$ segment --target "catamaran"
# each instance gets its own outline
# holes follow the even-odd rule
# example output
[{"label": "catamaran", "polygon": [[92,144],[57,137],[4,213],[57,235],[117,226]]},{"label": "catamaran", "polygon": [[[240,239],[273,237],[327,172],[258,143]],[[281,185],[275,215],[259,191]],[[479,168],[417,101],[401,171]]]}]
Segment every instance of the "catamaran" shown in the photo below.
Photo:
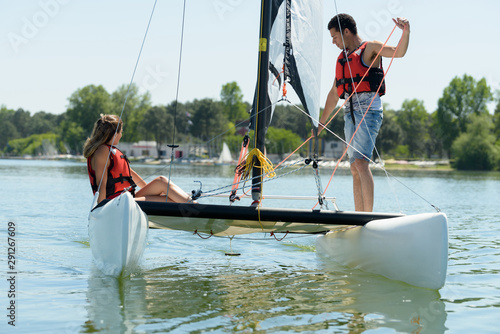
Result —
[{"label": "catamaran", "polygon": [[[254,148],[247,153],[238,166],[240,177],[252,180],[252,205],[228,205],[176,203],[138,202],[138,206],[147,216],[150,228],[181,230],[217,236],[230,236],[258,232],[319,234],[316,244],[317,252],[330,257],[341,264],[378,274],[424,288],[439,289],[444,285],[447,267],[448,247],[448,232],[446,215],[438,211],[430,213],[417,214],[350,212],[327,208],[325,196],[319,178],[318,165],[318,141],[314,141],[315,153],[303,163],[313,169],[318,188],[317,201],[321,207],[316,209],[273,208],[263,205],[262,183],[276,172],[268,163],[265,154],[264,140],[276,103],[286,97],[284,93],[287,85],[292,86],[312,124],[314,133],[317,134],[320,105],[320,82],[323,21],[321,0],[262,0],[261,7],[258,55],[258,76],[251,120],[254,137],[250,144]],[[114,267],[127,264],[122,258],[100,255]],[[232,202],[236,196],[237,185],[243,182],[236,177],[231,190],[227,195]],[[106,243],[105,238],[116,235],[111,229],[95,243]],[[120,244],[126,244],[130,241],[130,234],[123,234]],[[93,248],[93,253],[114,251],[110,249]],[[194,199],[206,194],[200,190],[192,195]],[[139,254],[143,251],[138,247],[135,251]],[[142,241],[143,232],[138,232]],[[128,254],[135,259],[137,254]],[[136,222],[126,223],[138,226]]]}]

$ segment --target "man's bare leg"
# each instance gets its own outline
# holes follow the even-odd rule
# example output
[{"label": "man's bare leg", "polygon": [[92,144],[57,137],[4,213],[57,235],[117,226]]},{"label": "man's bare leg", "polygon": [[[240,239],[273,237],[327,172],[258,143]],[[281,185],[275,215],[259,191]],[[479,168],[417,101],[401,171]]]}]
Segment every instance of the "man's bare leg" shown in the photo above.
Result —
[{"label": "man's bare leg", "polygon": [[351,172],[353,176],[353,190],[355,206],[355,211],[364,211],[369,212],[373,211],[374,195],[374,185],[373,176],[370,169],[369,165],[369,161],[361,159],[356,159],[351,165]]}]

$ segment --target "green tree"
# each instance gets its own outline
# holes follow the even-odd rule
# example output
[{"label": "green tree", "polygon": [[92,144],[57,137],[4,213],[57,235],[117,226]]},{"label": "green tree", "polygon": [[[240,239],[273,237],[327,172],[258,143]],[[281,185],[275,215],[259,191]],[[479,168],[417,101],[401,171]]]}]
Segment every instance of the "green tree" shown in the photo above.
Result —
[{"label": "green tree", "polygon": [[19,135],[14,125],[9,121],[4,121],[6,122],[0,122],[0,151],[4,150],[8,144],[9,140],[17,138],[19,138]]},{"label": "green tree", "polygon": [[408,147],[409,158],[422,157],[425,152],[425,148],[428,137],[427,127],[430,122],[430,117],[425,108],[423,102],[416,99],[411,100],[405,100],[402,105],[402,108],[395,114],[397,115],[396,120],[403,133],[403,144]]},{"label": "green tree", "polygon": [[467,131],[461,134],[454,143],[452,147],[455,158],[454,165],[457,169],[464,170],[492,170],[500,158],[500,152],[499,147],[495,145],[496,137],[492,134],[493,126],[490,114],[483,114],[479,115],[471,115],[470,122],[467,127]]},{"label": "green tree", "polygon": [[27,137],[32,134],[31,129],[31,116],[29,111],[26,111],[21,108],[17,110],[11,115],[11,121],[14,125],[16,128],[21,138]]},{"label": "green tree", "polygon": [[448,87],[444,89],[443,95],[438,101],[437,118],[437,122],[439,126],[439,135],[443,142],[444,149],[451,155],[451,149],[453,142],[461,133],[465,132],[469,117],[473,114],[483,114],[488,113],[487,104],[492,98],[492,94],[490,89],[487,85],[485,79],[483,78],[477,82],[473,77],[465,74],[462,78],[457,77],[453,78]]},{"label": "green tree", "polygon": [[20,135],[15,125],[12,121],[13,115],[16,111],[8,109],[2,105],[0,109],[0,150],[4,150],[10,140],[20,138]]},{"label": "green tree", "polygon": [[286,129],[281,129],[270,126],[267,133],[266,140],[266,145],[267,153],[277,154],[282,155],[286,153],[289,153],[296,149],[303,142],[301,138],[295,133],[290,130]]},{"label": "green tree", "polygon": [[202,100],[195,100],[188,105],[193,111],[192,120],[193,124],[191,128],[191,134],[196,137],[199,137],[202,141],[207,141],[218,135],[222,134],[226,127],[227,119],[224,114],[222,104],[210,99],[204,99]]},{"label": "green tree", "polygon": [[[340,110],[336,116],[331,120],[328,126],[329,129],[340,137],[345,139],[344,130],[344,111]],[[332,135],[326,131],[322,131],[321,135],[331,137]],[[332,114],[333,115],[337,112],[340,107],[337,107]],[[321,109],[321,114],[323,111],[323,109]]]},{"label": "green tree", "polygon": [[383,157],[390,154],[394,154],[395,150],[402,141],[403,135],[402,129],[396,120],[396,112],[387,105],[385,105],[383,115],[383,123],[380,129],[376,140],[376,144],[378,149]]},{"label": "green tree", "polygon": [[497,92],[497,97],[498,101],[494,112],[493,123],[494,121],[494,133],[498,141],[499,139],[500,141],[500,91]]},{"label": "green tree", "polygon": [[[279,128],[291,130],[293,133],[297,134],[302,138],[307,138],[311,135],[311,131],[312,127],[311,122],[308,116],[301,112],[298,108],[302,108],[302,106],[296,106],[289,104],[279,104],[275,106],[273,117],[271,121],[271,125],[276,128]],[[331,130],[332,126],[332,122],[329,127]]]},{"label": "green tree", "polygon": [[100,114],[110,114],[112,110],[112,103],[109,94],[102,85],[97,86],[93,85],[89,85],[75,91],[69,98],[69,106],[66,112],[67,120],[80,126],[86,134],[90,135],[92,131],[94,124],[99,117]]},{"label": "green tree", "polygon": [[75,91],[69,98],[69,105],[64,118],[60,126],[60,131],[62,140],[67,143],[72,153],[80,153],[85,140],[91,133],[94,125],[100,114],[110,114],[112,110],[112,103],[109,94],[102,85],[97,86],[93,85],[89,85]]},{"label": "green tree", "polygon": [[34,134],[41,134],[50,132],[54,132],[56,126],[60,124],[61,118],[60,116],[45,112],[41,111],[34,114],[31,118],[31,132]]},{"label": "green tree", "polygon": [[445,155],[444,152],[443,143],[442,139],[439,134],[440,132],[439,124],[437,118],[437,110],[430,115],[430,123],[427,130],[429,134],[429,139],[426,144],[426,153],[428,158],[437,157],[442,157]]},{"label": "green tree", "polygon": [[58,136],[53,133],[46,133],[44,134],[36,134],[29,136],[25,138],[20,138],[9,141],[9,153],[17,156],[26,155],[41,155],[54,154],[58,152],[59,140]]},{"label": "green tree", "polygon": [[174,133],[169,133],[167,140],[168,143],[176,143],[189,137],[189,131],[192,124],[191,119],[193,112],[189,107],[179,102],[173,100],[166,108],[167,114],[171,115],[172,121],[173,126],[175,122],[175,139],[174,137]]},{"label": "green tree", "polygon": [[249,118],[249,114],[247,112],[245,104],[243,102],[243,95],[237,83],[233,81],[223,85],[221,91],[220,96],[223,107],[224,112],[228,120],[235,122],[243,120]]},{"label": "green tree", "polygon": [[151,106],[151,98],[149,93],[140,94],[138,85],[132,84],[129,89],[129,85],[123,85],[113,92],[110,97],[112,105],[111,113],[122,116],[122,119],[127,130],[123,134],[122,142],[135,142],[140,140],[140,133],[135,129],[138,129],[143,120],[144,115]]},{"label": "green tree", "polygon": [[161,157],[161,146],[171,138],[167,138],[174,128],[173,123],[173,117],[167,112],[166,107],[162,106],[153,106],[145,113],[143,122],[143,126],[153,138],[156,141],[157,157],[159,160]]},{"label": "green tree", "polygon": [[68,154],[69,153],[76,154],[80,154],[83,149],[83,145],[87,137],[89,137],[91,133],[84,130],[81,125],[71,121],[64,119],[60,124],[57,131],[63,143],[65,143],[69,150]]}]

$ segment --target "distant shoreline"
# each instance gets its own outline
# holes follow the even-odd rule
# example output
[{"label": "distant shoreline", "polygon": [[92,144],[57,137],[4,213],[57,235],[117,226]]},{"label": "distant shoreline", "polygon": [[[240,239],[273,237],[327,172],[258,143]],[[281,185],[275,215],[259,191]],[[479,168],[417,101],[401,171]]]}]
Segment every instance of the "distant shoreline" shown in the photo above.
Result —
[{"label": "distant shoreline", "polygon": [[[383,163],[386,170],[417,170],[440,171],[455,171],[456,169],[452,168],[449,162],[441,160],[442,161],[422,160],[415,161],[407,160],[397,160],[389,159]],[[61,155],[59,156],[0,156],[0,159],[9,160],[23,160],[27,161],[32,160],[65,161],[85,162],[85,158],[83,156]],[[207,159],[203,160],[199,159],[191,159],[191,161],[180,161],[177,163],[197,165],[212,165],[217,164],[215,159]],[[160,164],[162,161],[155,159],[130,159],[132,163],[155,164]],[[335,167],[338,161],[334,160],[328,160],[324,159],[320,163],[320,167]],[[342,161],[338,167],[341,168],[349,168],[348,162]],[[374,165],[372,169],[378,169],[382,170],[382,168]],[[228,164],[236,164],[236,162]]]},{"label": "distant shoreline", "polygon": [[[417,173],[434,172],[443,173],[447,172],[468,173],[472,174],[477,173],[492,173],[500,176],[500,171],[468,170],[459,170],[451,167],[450,162],[442,160],[438,161],[428,160],[411,161],[401,160],[394,161],[388,158],[384,163],[385,170],[399,172],[413,172]],[[50,157],[46,156],[28,157],[0,156],[0,160],[41,161],[64,161],[82,163],[86,163],[86,159],[82,156],[76,156],[62,155],[60,156]],[[183,160],[176,160],[175,164],[186,166],[200,167],[201,166],[236,166],[236,162],[226,163],[219,163],[214,159],[192,159],[189,161],[185,159]],[[146,159],[132,159],[129,160],[134,164],[152,165],[169,164],[168,160]],[[336,167],[336,161],[323,159],[319,164],[320,169],[324,172],[328,170]],[[342,161],[337,168],[347,172],[350,168],[347,161]],[[384,169],[376,165],[372,164],[371,168],[373,173],[383,173]],[[301,167],[298,163],[295,167]],[[273,163],[275,167],[278,163]]]}]

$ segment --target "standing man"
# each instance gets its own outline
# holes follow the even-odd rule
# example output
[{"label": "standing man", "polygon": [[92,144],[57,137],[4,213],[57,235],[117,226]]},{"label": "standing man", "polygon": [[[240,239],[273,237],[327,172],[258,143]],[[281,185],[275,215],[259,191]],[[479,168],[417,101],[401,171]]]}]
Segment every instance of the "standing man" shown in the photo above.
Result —
[{"label": "standing man", "polygon": [[[375,145],[375,141],[382,122],[383,115],[382,104],[380,97],[385,93],[385,84],[383,80],[382,57],[394,57],[399,58],[404,56],[408,48],[410,31],[409,23],[406,18],[392,19],[403,32],[396,54],[396,47],[384,45],[378,41],[364,41],[357,33],[356,22],[349,14],[339,14],[330,20],[328,26],[332,39],[332,43],[342,50],[337,60],[335,77],[333,86],[328,94],[323,113],[320,119],[320,132],[340,99],[347,99],[352,96],[346,103],[344,118],[345,123],[344,128],[346,142],[350,143],[347,151],[349,158],[351,172],[353,176],[353,187],[355,210],[371,212],[373,208],[374,196],[374,181],[369,165]],[[368,74],[361,80],[367,70]],[[371,107],[367,110],[371,102]]]}]

